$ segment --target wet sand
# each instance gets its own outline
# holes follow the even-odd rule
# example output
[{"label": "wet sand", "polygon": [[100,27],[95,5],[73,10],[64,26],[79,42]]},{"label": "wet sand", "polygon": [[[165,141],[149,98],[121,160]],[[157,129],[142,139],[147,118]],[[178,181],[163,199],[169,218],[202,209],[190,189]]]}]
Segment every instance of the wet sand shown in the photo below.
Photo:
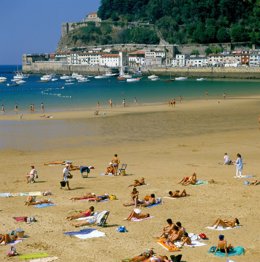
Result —
[{"label": "wet sand", "polygon": [[[260,132],[257,120],[260,112],[260,99],[256,97],[242,99],[186,101],[172,108],[167,105],[152,105],[100,110],[100,115],[96,116],[90,111],[56,112],[51,119],[41,118],[39,114],[25,114],[21,122],[16,115],[0,116],[0,120],[12,121],[24,124],[14,126],[14,130],[0,134],[3,140],[10,140],[0,152],[3,165],[0,172],[1,180],[0,192],[52,191],[53,196],[49,197],[55,202],[56,206],[42,209],[24,206],[25,197],[0,198],[1,208],[1,233],[21,227],[29,237],[16,246],[19,253],[27,253],[45,251],[54,256],[58,256],[61,261],[117,261],[137,255],[146,249],[154,247],[157,254],[171,255],[156,242],[155,236],[159,236],[167,218],[172,218],[174,222],[181,221],[188,232],[199,233],[204,232],[209,238],[206,246],[193,248],[185,247],[181,251],[184,261],[219,261],[219,258],[207,253],[208,248],[217,243],[218,231],[211,231],[205,228],[213,223],[218,217],[225,218],[238,217],[242,225],[239,229],[224,231],[227,241],[236,246],[245,246],[246,256],[230,258],[235,261],[259,261],[259,186],[243,186],[244,179],[234,179],[235,167],[221,165],[225,151],[235,160],[236,153],[240,152],[245,162],[244,174],[252,174],[259,178],[259,168]],[[119,200],[94,204],[96,211],[109,210],[108,227],[98,229],[107,235],[103,238],[83,240],[63,235],[64,231],[72,231],[75,229],[65,218],[70,210],[85,210],[92,204],[85,201],[70,201],[71,197],[81,195],[85,192],[106,193],[115,194]],[[199,179],[207,180],[214,179],[215,183],[201,186],[190,186],[184,187],[191,196],[178,200],[163,199],[163,204],[143,211],[151,214],[154,218],[136,223],[124,221],[133,208],[123,207],[123,203],[129,201],[131,189],[127,187],[136,179],[144,177],[149,185],[138,188],[141,197],[153,193],[161,197],[167,196],[168,190],[183,189],[177,182],[185,176],[190,176],[193,172],[197,173]],[[70,182],[73,190],[59,189],[59,182],[62,177],[62,166],[44,166],[42,163],[55,160],[72,160],[75,165],[92,165],[96,167],[87,179],[82,179],[78,171],[74,171],[74,177]],[[128,176],[120,177],[104,177],[100,175],[112,158],[114,153],[118,153],[122,163],[128,163],[127,172]],[[35,165],[39,175],[38,183],[26,184],[25,175],[29,170],[31,164]],[[35,216],[39,221],[31,225],[14,222],[12,216]],[[1,261],[7,261],[6,254],[9,246],[1,246],[2,251],[0,257]],[[117,233],[116,228],[122,224],[128,229],[128,233]]]}]

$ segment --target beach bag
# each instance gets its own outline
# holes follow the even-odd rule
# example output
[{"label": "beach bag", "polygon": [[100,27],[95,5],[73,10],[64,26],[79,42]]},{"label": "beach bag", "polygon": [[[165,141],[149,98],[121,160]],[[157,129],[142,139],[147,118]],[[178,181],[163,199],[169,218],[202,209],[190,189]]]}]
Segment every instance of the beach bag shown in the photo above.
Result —
[{"label": "beach bag", "polygon": [[112,200],[117,200],[117,199],[116,195],[113,195],[113,194],[109,196],[109,199]]},{"label": "beach bag", "polygon": [[125,226],[119,226],[117,229],[118,232],[123,233],[127,232],[127,230]]},{"label": "beach bag", "polygon": [[64,180],[60,181],[60,183],[61,187],[65,187],[66,186],[66,182]]}]

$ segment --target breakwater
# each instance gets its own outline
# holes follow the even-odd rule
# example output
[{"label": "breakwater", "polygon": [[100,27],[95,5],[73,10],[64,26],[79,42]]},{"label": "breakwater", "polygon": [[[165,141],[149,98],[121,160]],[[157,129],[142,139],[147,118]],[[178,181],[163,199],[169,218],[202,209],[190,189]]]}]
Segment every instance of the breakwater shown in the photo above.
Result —
[{"label": "breakwater", "polygon": [[[249,79],[260,79],[260,67],[211,67],[189,68],[184,67],[180,68],[175,67],[175,68],[170,67],[166,68],[153,68],[142,68],[142,72],[144,75],[155,74],[162,76],[170,76],[174,77],[177,76],[196,77],[219,78],[226,78]],[[106,72],[107,68],[99,66],[75,65],[69,65],[65,63],[57,62],[40,62],[39,61],[29,64],[24,64],[22,68],[23,72],[27,73],[42,74],[50,73],[61,74],[70,74],[74,72],[82,74],[89,74],[93,75],[102,74]]]}]

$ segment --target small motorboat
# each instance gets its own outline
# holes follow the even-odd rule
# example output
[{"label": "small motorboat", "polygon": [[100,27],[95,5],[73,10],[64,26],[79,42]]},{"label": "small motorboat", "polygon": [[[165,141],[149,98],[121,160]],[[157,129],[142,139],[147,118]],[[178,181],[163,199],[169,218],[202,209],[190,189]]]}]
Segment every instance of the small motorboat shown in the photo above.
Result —
[{"label": "small motorboat", "polygon": [[141,78],[130,78],[125,80],[130,83],[131,82],[137,82],[141,80]]},{"label": "small motorboat", "polygon": [[176,78],[174,79],[178,81],[187,80],[187,77],[176,77]]}]

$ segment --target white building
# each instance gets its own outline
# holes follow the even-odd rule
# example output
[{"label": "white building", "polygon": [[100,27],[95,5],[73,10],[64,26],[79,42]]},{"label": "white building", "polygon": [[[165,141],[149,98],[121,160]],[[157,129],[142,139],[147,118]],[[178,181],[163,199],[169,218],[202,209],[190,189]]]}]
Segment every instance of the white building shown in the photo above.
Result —
[{"label": "white building", "polygon": [[101,22],[101,20],[98,16],[96,12],[91,12],[93,13],[90,13],[87,15],[83,21],[86,22]]},{"label": "white building", "polygon": [[251,52],[251,53],[249,57],[249,66],[256,67],[258,66],[259,68],[260,64],[260,51],[255,51]]},{"label": "white building", "polygon": [[102,56],[101,56],[99,65],[101,66],[112,67],[119,67],[120,65],[120,58],[119,54],[102,54]]},{"label": "white building", "polygon": [[184,67],[186,64],[186,55],[184,54],[177,54],[175,58],[175,59],[172,60],[172,66],[175,67]]},{"label": "white building", "polygon": [[130,67],[139,67],[144,65],[145,63],[145,51],[139,50],[128,54],[128,63]]},{"label": "white building", "polygon": [[204,56],[199,56],[191,55],[191,56],[187,58],[185,62],[187,67],[206,67],[207,65],[207,58]]}]

